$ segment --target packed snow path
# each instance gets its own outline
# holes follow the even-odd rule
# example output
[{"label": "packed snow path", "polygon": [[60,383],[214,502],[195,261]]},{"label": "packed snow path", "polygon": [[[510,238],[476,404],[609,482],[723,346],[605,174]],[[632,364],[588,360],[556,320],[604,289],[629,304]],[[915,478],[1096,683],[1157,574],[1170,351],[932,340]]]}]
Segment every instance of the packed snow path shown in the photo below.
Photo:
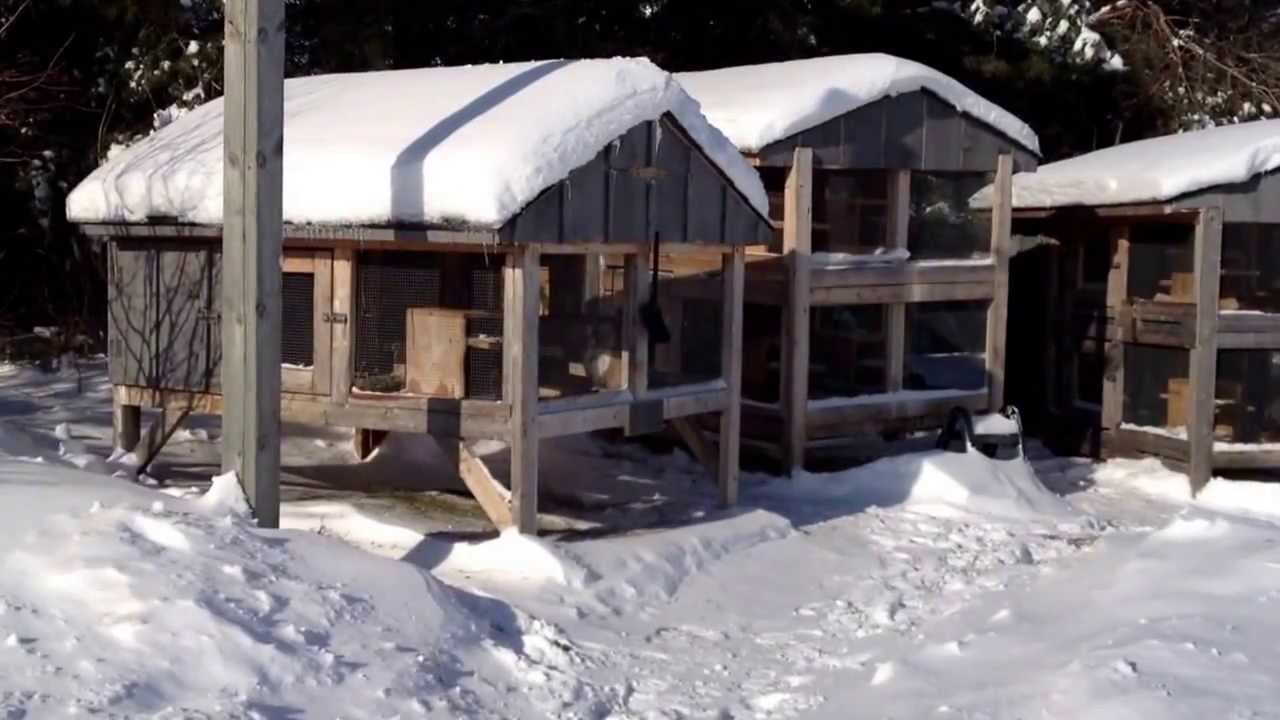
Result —
[{"label": "packed snow path", "polygon": [[[12,370],[0,374],[0,718],[56,717],[73,714],[130,717],[911,718],[1280,717],[1280,526],[1280,492],[1269,484],[1214,482],[1199,502],[1185,497],[1185,479],[1150,461],[1095,464],[1034,453],[1032,466],[936,452],[889,460],[844,473],[782,481],[748,477],[740,510],[719,513],[696,465],[683,456],[655,456],[638,447],[549,443],[545,457],[563,494],[633,485],[630,509],[660,507],[658,528],[576,536],[554,543],[512,536],[471,543],[417,532],[436,521],[380,514],[357,494],[286,505],[286,518],[390,557],[378,558],[336,539],[298,531],[258,532],[238,516],[234,493],[172,488],[166,494],[110,475],[128,466],[108,459],[109,398],[98,370],[83,380]],[[334,478],[346,468],[332,436],[296,434],[285,444],[287,462],[328,462]],[[167,468],[217,449],[215,424],[185,434]],[[420,473],[443,473],[427,453],[411,458]],[[372,467],[400,473],[406,466],[381,458]]]}]

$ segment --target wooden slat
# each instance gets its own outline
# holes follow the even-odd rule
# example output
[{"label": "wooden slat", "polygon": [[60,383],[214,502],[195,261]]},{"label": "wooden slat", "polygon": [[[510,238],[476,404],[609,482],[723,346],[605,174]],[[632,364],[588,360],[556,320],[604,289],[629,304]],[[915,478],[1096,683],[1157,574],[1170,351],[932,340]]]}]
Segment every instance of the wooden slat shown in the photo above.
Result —
[{"label": "wooden slat", "polygon": [[1220,331],[1217,337],[1218,348],[1222,350],[1232,349],[1249,350],[1280,350],[1280,332],[1264,332],[1226,333]]},{"label": "wooden slat", "polygon": [[992,282],[997,269],[995,263],[954,265],[924,262],[910,262],[901,264],[878,267],[813,268],[811,281],[813,288],[836,287],[850,287],[884,285],[933,284]]},{"label": "wooden slat", "polygon": [[672,421],[672,425],[696,461],[702,464],[713,477],[718,477],[718,457],[714,445],[694,422],[688,418],[678,418]]},{"label": "wooden slat", "polygon": [[512,513],[516,526],[522,534],[536,534],[538,529],[538,351],[538,329],[540,294],[539,284],[540,272],[537,245],[518,249],[509,256],[504,271],[504,399],[511,407],[509,438],[511,458]]},{"label": "wooden slat", "polygon": [[803,468],[806,442],[804,418],[808,396],[811,282],[810,264],[812,244],[813,153],[808,147],[795,148],[793,162],[786,182],[784,205],[783,251],[786,258],[788,294],[784,311],[781,386],[780,390],[787,429],[785,441],[788,471]]},{"label": "wooden slat", "polygon": [[439,443],[457,469],[460,478],[492,523],[501,531],[514,525],[511,507],[511,492],[497,481],[483,461],[474,454],[463,440],[448,440]]},{"label": "wooden slat", "polygon": [[334,303],[334,269],[333,253],[329,251],[314,251],[314,274],[313,351],[313,379],[312,392],[321,395],[328,395],[331,391],[334,361],[333,326],[331,320]]},{"label": "wooden slat", "polygon": [[350,249],[335,249],[333,256],[333,282],[332,305],[335,316],[345,318],[346,322],[331,324],[331,369],[330,396],[335,404],[344,404],[349,396],[353,379],[353,339],[357,320],[353,305],[355,269],[355,253]]},{"label": "wooden slat", "polygon": [[[906,357],[906,303],[891,303],[886,308],[887,351],[885,373],[886,391],[895,392],[903,389]],[[907,250],[909,243],[911,170],[895,170],[888,173],[889,211],[889,241],[891,248]],[[988,268],[975,268],[980,271],[990,272]],[[918,270],[919,266],[912,264],[912,268]]]},{"label": "wooden slat", "polygon": [[[1124,390],[1125,384],[1124,343],[1109,339],[1106,345],[1106,355],[1103,384],[1103,405],[1101,418],[1103,430],[1118,429],[1123,421]],[[1107,285],[1107,306],[1114,312],[1124,305],[1128,296],[1128,284],[1130,253],[1130,229],[1128,225],[1116,225],[1111,228],[1110,236],[1112,259]]]},{"label": "wooden slat", "polygon": [[1001,154],[997,161],[994,204],[992,211],[992,228],[991,253],[996,265],[995,282],[992,301],[989,307],[986,355],[990,408],[997,409],[1003,406],[1005,401],[1005,372],[1009,290],[1009,269],[1011,253],[1011,222],[1013,159],[1012,154]]},{"label": "wooden slat", "polygon": [[721,368],[727,388],[727,406],[721,414],[720,429],[720,450],[718,470],[718,481],[721,503],[727,506],[735,505],[738,499],[740,442],[744,290],[745,282],[745,250],[739,246],[732,255],[725,256]]},{"label": "wooden slat", "polygon": [[1196,227],[1194,253],[1196,312],[1195,346],[1191,353],[1190,377],[1192,400],[1188,421],[1190,477],[1193,492],[1198,493],[1212,478],[1215,419],[1215,397],[1217,378],[1217,330],[1221,267],[1222,214],[1219,208],[1209,208],[1201,211]]},{"label": "wooden slat", "polygon": [[[846,305],[873,305],[893,303],[909,303],[991,299],[996,291],[994,284],[989,282],[903,285],[815,288],[811,294],[811,304],[817,306]],[[756,301],[753,291],[752,300]]]},{"label": "wooden slat", "polygon": [[639,317],[639,308],[649,297],[651,279],[650,272],[650,253],[644,252],[624,258],[624,285],[626,301],[623,316],[623,360],[628,388],[637,399],[647,393],[649,376],[649,339],[647,330]]},{"label": "wooden slat", "polygon": [[975,412],[989,408],[989,395],[987,391],[971,391],[930,397],[886,396],[876,401],[861,399],[842,404],[825,402],[818,405],[811,404],[807,415],[810,436],[829,435],[833,432],[851,432],[889,422],[929,416],[942,417],[954,407],[960,406]]}]

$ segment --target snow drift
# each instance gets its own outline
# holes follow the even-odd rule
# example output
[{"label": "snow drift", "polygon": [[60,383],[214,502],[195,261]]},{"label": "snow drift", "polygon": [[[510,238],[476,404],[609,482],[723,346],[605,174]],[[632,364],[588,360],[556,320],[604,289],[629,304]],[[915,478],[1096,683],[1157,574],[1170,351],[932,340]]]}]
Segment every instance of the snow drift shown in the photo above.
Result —
[{"label": "snow drift", "polygon": [[[315,76],[286,80],[284,90],[283,219],[288,223],[371,225],[400,224],[455,224],[498,228],[549,186],[563,179],[636,124],[670,113],[761,214],[767,214],[767,200],[759,178],[671,76],[646,59],[548,61]],[[142,222],[158,216],[185,223],[220,224],[223,210],[223,103],[221,98],[195,110],[96,169],[67,199],[67,217],[73,222]]]}]

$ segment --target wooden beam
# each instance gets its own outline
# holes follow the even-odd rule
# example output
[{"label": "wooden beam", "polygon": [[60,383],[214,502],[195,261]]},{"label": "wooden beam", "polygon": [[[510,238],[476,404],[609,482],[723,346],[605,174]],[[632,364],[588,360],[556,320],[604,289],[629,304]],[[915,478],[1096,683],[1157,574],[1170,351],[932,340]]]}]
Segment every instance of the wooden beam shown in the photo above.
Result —
[{"label": "wooden beam", "polygon": [[339,323],[333,322],[334,292],[334,263],[332,251],[314,251],[314,266],[313,341],[312,392],[316,394],[328,395],[332,392],[334,356],[333,333]]},{"label": "wooden beam", "polygon": [[991,300],[998,290],[993,282],[964,283],[837,287],[814,288],[811,293],[811,306],[872,305],[970,300]]},{"label": "wooden beam", "polygon": [[137,446],[138,467],[137,472],[142,475],[147,472],[151,464],[171,438],[174,433],[191,413],[191,409],[182,409],[166,408],[160,410],[158,416],[148,427]]},{"label": "wooden beam", "polygon": [[812,232],[813,152],[811,148],[799,147],[794,150],[793,162],[785,186],[784,206],[783,249],[787,265],[787,299],[785,304],[781,372],[781,396],[786,425],[786,470],[803,469],[807,439],[805,433],[805,410],[808,399],[810,325]]},{"label": "wooden beam", "polygon": [[996,410],[1004,406],[1005,400],[1005,373],[1009,285],[1009,269],[1011,253],[1011,226],[1013,155],[1001,154],[997,161],[994,202],[991,219],[992,225],[991,254],[996,266],[995,282],[993,296],[988,313],[988,325],[986,355],[986,366],[990,396],[989,409]]},{"label": "wooden beam", "polygon": [[[1125,343],[1109,339],[1106,344],[1101,423],[1103,430],[1119,429],[1123,421],[1125,375]],[[1112,261],[1107,283],[1107,310],[1114,316],[1126,303],[1128,296],[1128,284],[1130,253],[1130,227],[1126,225],[1111,226],[1110,235]]]},{"label": "wooden beam", "polygon": [[808,425],[810,435],[829,434],[833,432],[853,432],[893,421],[927,417],[943,417],[953,408],[959,406],[975,412],[985,409],[990,398],[986,390],[940,393],[935,396],[929,395],[898,397],[886,395],[880,398],[856,398],[843,403],[825,401],[819,404],[811,404],[808,413]]},{"label": "wooden beam", "polygon": [[538,362],[539,356],[538,327],[540,303],[540,273],[538,246],[522,246],[509,255],[504,270],[504,401],[510,405],[511,413],[509,432],[511,486],[512,492],[511,511],[515,525],[522,534],[536,534],[538,529]]},{"label": "wooden beam", "polygon": [[139,444],[141,437],[141,407],[136,404],[126,404],[121,393],[113,392],[113,447],[121,449],[127,452],[132,452]]},{"label": "wooden beam", "polygon": [[227,0],[225,18],[224,201],[222,243],[222,385],[226,406],[223,428],[223,471],[236,471],[261,527],[279,527],[281,300],[283,93],[285,22],[283,0]]},{"label": "wooden beam", "polygon": [[672,421],[673,426],[695,460],[702,464],[713,477],[718,477],[718,457],[714,445],[706,436],[691,418],[679,418]]},{"label": "wooden beam", "polygon": [[465,441],[458,440],[440,440],[439,444],[456,467],[460,478],[495,527],[502,531],[515,524],[512,512],[512,496],[510,491],[499,483],[482,460],[469,450]]},{"label": "wooden beam", "polygon": [[649,252],[643,252],[627,256],[624,260],[624,277],[625,309],[623,315],[623,360],[628,389],[636,399],[641,397],[648,391],[649,369],[649,336],[646,328],[640,318],[640,307],[647,301],[650,292],[651,274]]},{"label": "wooden beam", "polygon": [[1190,382],[1192,397],[1188,420],[1189,472],[1193,493],[1197,493],[1206,486],[1212,477],[1213,465],[1217,370],[1217,331],[1221,265],[1222,214],[1221,208],[1208,208],[1201,211],[1196,225],[1194,256],[1194,283],[1196,302],[1195,346],[1191,353]]},{"label": "wooden beam", "polygon": [[718,470],[718,482],[722,505],[731,506],[737,503],[739,491],[739,470],[740,452],[743,321],[745,275],[745,250],[738,246],[731,255],[725,256],[722,342],[721,363],[723,378],[727,386],[728,403],[721,415],[720,430],[720,452]]},{"label": "wooden beam", "polygon": [[[886,308],[886,325],[887,339],[885,375],[885,390],[891,393],[903,390],[906,359],[906,304],[901,302],[889,303]],[[909,245],[909,230],[911,210],[911,170],[895,170],[889,172],[889,246],[894,249],[907,250]]]},{"label": "wooden beam", "polygon": [[356,256],[354,250],[341,248],[334,251],[333,262],[333,293],[332,298],[333,320],[331,334],[332,351],[330,396],[335,404],[344,404],[350,395],[353,379],[353,341],[357,319],[353,304],[355,277]]}]

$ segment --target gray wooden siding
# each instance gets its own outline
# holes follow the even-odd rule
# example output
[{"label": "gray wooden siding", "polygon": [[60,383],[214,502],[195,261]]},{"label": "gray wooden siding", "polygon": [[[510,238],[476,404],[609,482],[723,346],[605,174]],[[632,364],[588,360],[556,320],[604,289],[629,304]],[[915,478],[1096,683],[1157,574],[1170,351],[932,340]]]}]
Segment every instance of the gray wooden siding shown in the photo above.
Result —
[{"label": "gray wooden siding", "polygon": [[1196,209],[1208,207],[1222,207],[1224,223],[1280,223],[1280,171],[1256,176],[1245,182],[1211,188],[1181,197],[1173,201],[1172,205],[1179,209]]},{"label": "gray wooden siding", "polygon": [[989,125],[961,113],[930,91],[923,90],[883,99],[767,146],[756,155],[762,166],[789,167],[796,146],[812,147],[816,164],[827,169],[905,169],[939,172],[995,172],[997,154],[1013,153],[1016,172],[1035,170],[1040,162],[1036,155]]},{"label": "gray wooden siding", "polygon": [[662,242],[717,245],[765,244],[772,235],[766,219],[757,213],[723,174],[688,137],[672,115],[637,125],[561,182],[545,190],[504,227],[499,235],[506,241],[517,243],[645,243],[660,232]]},{"label": "gray wooden siding", "polygon": [[113,383],[177,390],[209,391],[218,375],[217,348],[212,338],[219,334],[217,322],[218,292],[214,284],[218,255],[215,248],[205,243],[192,244],[119,242],[113,244],[109,293],[109,338],[110,378]]}]

